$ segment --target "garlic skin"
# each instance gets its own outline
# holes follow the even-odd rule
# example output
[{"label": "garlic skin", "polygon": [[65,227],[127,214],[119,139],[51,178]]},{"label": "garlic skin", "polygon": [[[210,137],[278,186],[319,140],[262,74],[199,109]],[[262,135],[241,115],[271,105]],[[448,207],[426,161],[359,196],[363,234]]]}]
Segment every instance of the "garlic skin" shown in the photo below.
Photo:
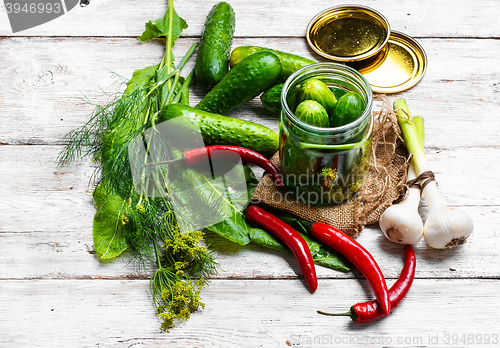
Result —
[{"label": "garlic skin", "polygon": [[433,248],[442,249],[452,248],[464,244],[473,230],[474,226],[472,218],[462,210],[448,207],[442,198],[439,194],[436,183],[432,182],[424,188],[424,195],[429,207],[429,215],[424,225],[424,238],[427,244]]},{"label": "garlic skin", "polygon": [[[392,205],[383,212],[379,219],[379,225],[384,234],[387,239],[400,244],[415,244],[422,238],[424,228],[421,217],[418,213],[418,208],[421,194],[419,188],[410,187],[404,200],[397,204]],[[413,179],[415,176],[413,165],[410,165],[408,172],[408,179]]]}]

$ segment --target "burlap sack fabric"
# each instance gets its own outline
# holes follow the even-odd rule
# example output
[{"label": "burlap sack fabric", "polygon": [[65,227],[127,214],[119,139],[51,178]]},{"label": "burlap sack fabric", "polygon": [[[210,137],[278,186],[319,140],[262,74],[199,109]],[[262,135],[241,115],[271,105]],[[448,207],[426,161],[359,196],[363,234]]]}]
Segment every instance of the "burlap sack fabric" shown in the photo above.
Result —
[{"label": "burlap sack fabric", "polygon": [[[311,205],[298,201],[281,199],[287,190],[282,190],[276,187],[268,175],[262,178],[253,195],[252,200],[287,212],[305,220],[315,222],[320,221],[331,225],[352,236],[357,236],[366,225],[378,223],[379,218],[384,210],[404,195],[406,191],[408,156],[397,122],[397,116],[392,109],[391,105],[385,96],[374,96],[375,100],[380,101],[380,111],[373,111],[374,125],[372,140],[372,148],[369,171],[357,195],[340,204],[327,206]],[[270,160],[279,168],[279,156],[276,152]]]}]

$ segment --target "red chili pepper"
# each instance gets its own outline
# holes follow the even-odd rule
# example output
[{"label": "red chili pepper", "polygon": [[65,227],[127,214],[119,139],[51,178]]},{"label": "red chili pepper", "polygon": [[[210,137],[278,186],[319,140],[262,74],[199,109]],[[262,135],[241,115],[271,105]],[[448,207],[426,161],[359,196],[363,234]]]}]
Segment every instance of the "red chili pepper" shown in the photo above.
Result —
[{"label": "red chili pepper", "polygon": [[[407,294],[413,282],[416,265],[416,260],[414,251],[411,245],[405,245],[405,262],[404,267],[398,279],[389,290],[389,297],[391,305],[391,311],[393,311]],[[385,316],[377,300],[373,300],[366,302],[358,303],[351,307],[349,311],[344,313],[328,313],[320,311],[316,311],[320,314],[336,316],[350,316],[353,321],[358,322],[369,322]]]},{"label": "red chili pepper", "polygon": [[337,229],[329,225],[319,222],[315,222],[311,228],[311,234],[327,245],[344,255],[361,273],[367,280],[381,306],[382,311],[385,315],[389,315],[390,311],[390,304],[386,281],[378,265],[372,255],[361,245],[351,237]]},{"label": "red chili pepper", "polygon": [[248,220],[253,223],[260,226],[273,234],[282,241],[290,248],[298,262],[301,270],[310,289],[313,294],[316,290],[318,285],[314,262],[309,248],[307,244],[300,234],[290,226],[275,216],[256,206],[251,206],[248,210],[246,215]]},{"label": "red chili pepper", "polygon": [[[270,174],[277,186],[284,187],[282,177],[273,163],[264,156],[257,152],[243,147],[227,145],[213,145],[194,149],[183,152],[183,159],[188,165],[193,166],[206,162],[207,158],[211,160],[222,160],[236,162],[240,160],[245,164],[253,164],[260,167]],[[178,160],[165,161],[149,164],[147,165],[158,164],[167,164],[176,162],[182,159],[176,159]],[[234,152],[234,156],[230,154]]]}]

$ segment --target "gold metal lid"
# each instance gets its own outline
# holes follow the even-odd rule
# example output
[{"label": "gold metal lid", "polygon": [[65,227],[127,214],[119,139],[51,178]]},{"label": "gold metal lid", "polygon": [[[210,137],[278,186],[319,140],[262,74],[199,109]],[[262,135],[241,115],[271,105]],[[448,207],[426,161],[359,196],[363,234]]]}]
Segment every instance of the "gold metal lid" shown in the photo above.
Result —
[{"label": "gold metal lid", "polygon": [[397,93],[409,89],[418,83],[422,78],[425,73],[427,65],[427,57],[422,47],[419,43],[409,36],[400,32],[392,31],[386,48],[377,55],[368,60],[350,63],[348,65],[356,69],[364,76],[371,86],[374,92],[383,93]]},{"label": "gold metal lid", "polygon": [[373,56],[380,52],[387,44],[390,34],[390,25],[384,16],[378,12],[366,6],[354,5],[344,5],[330,8],[323,11],[318,14],[309,22],[306,33],[307,42],[312,49],[320,55],[329,59],[341,62],[346,62],[363,60]]}]

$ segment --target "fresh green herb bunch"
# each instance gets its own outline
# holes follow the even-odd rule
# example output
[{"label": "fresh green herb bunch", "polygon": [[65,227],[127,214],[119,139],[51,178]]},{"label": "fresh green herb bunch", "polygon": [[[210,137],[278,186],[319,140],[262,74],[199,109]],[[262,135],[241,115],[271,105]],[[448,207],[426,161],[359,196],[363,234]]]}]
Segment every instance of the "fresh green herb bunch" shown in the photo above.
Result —
[{"label": "fresh green herb bunch", "polygon": [[[172,48],[187,24],[174,10],[173,1],[169,0],[165,17],[147,23],[144,33],[138,38],[142,43],[160,37],[166,37],[166,49],[161,63],[135,71],[132,78],[127,82],[125,91],[121,94],[114,95],[112,100],[104,106],[97,105],[86,124],[68,133],[65,138],[67,144],[59,154],[58,163],[63,165],[89,155],[95,162],[96,168],[93,178],[97,185],[93,193],[96,210],[93,225],[94,248],[101,259],[113,259],[128,249],[145,265],[153,264],[155,272],[151,279],[151,293],[159,316],[163,321],[161,329],[166,331],[174,325],[174,320],[187,320],[191,313],[204,306],[200,298],[200,291],[217,267],[214,257],[203,244],[203,232],[180,233],[179,224],[185,221],[177,221],[168,195],[149,195],[153,186],[153,192],[166,192],[164,181],[147,179],[134,184],[128,151],[130,143],[138,136],[146,137],[145,131],[156,125],[160,111],[169,103],[180,103],[189,104],[189,85],[195,75],[192,70],[186,78],[180,76],[181,71],[196,48],[197,44],[192,46],[177,66],[173,64]],[[158,173],[163,180],[165,169],[159,169]],[[133,168],[140,172],[144,167],[138,162],[139,168]]]}]

